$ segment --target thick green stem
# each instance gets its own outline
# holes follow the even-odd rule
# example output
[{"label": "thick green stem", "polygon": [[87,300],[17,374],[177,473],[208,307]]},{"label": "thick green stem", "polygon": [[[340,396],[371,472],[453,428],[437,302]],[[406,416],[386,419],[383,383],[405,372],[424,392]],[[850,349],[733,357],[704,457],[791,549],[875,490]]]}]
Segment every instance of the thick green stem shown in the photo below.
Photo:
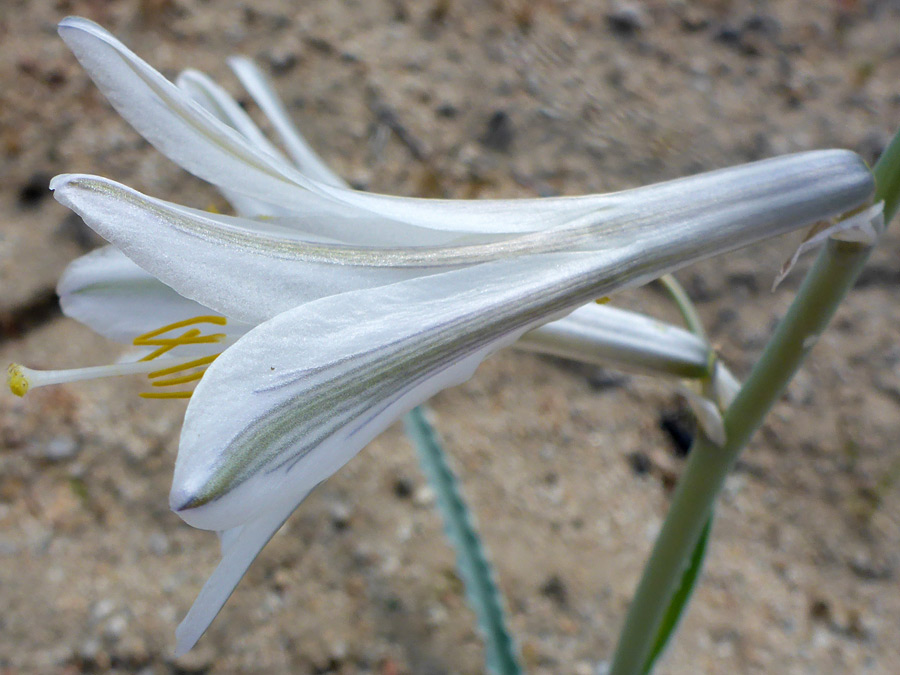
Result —
[{"label": "thick green stem", "polygon": [[[840,303],[853,284],[871,252],[870,246],[832,240],[827,243],[809,272],[787,314],[776,329],[763,354],[724,416],[727,444],[718,448],[707,439],[698,436],[674,495],[668,515],[649,559],[627,615],[611,667],[610,675],[634,675],[641,673],[665,612],[712,510],[715,500],[740,452],[760,425],[768,411],[781,396],[788,383],[831,319]],[[900,192],[900,137],[898,133],[875,168],[876,198],[885,200],[885,221],[889,221],[896,211]]]},{"label": "thick green stem", "polygon": [[868,247],[840,242],[829,242],[814,265],[789,312],[779,326],[763,356],[725,415],[726,445],[720,448],[700,436],[695,444],[673,498],[668,517],[658,538],[627,616],[610,675],[626,675],[640,673],[670,596],[674,592],[727,474],[745,445],[775,401],[779,398],[803,359],[827,324],[847,290],[851,287],[868,254]]}]

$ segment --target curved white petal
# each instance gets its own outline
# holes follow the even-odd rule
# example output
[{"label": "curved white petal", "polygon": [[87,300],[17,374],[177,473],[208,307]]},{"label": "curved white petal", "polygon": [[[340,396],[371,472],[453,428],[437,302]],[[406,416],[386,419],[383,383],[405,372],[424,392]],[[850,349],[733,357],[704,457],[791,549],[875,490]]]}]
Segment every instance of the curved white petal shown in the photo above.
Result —
[{"label": "curved white petal", "polygon": [[[269,155],[276,161],[288,166],[288,160],[268,139],[239,104],[221,87],[206,75],[196,70],[189,69],[182,72],[176,80],[176,85],[184,91],[197,103],[221,121],[241,133],[250,144]],[[226,188],[219,188],[222,193],[240,215],[249,216],[259,216],[290,215],[290,211],[280,205],[272,204]]]},{"label": "curved white petal", "polygon": [[710,348],[701,338],[683,329],[640,314],[608,306],[589,303],[561,319],[547,324],[527,333],[514,346],[518,348],[631,371],[687,377],[699,377],[708,374]]},{"label": "curved white petal", "polygon": [[399,415],[440,390],[467,379],[484,357],[530,330],[615,289],[644,282],[703,257],[751,243],[853,207],[868,198],[873,188],[871,176],[855,156],[838,153],[854,176],[848,183],[845,175],[831,177],[845,192],[829,205],[809,201],[809,188],[801,178],[767,187],[752,185],[716,213],[694,214],[687,220],[675,217],[638,228],[632,238],[616,236],[589,252],[530,255],[487,263],[389,285],[324,298],[284,312],[248,333],[211,366],[197,388],[186,413],[170,502],[192,526],[219,530],[233,527],[266,510],[273,495],[302,494],[332,474]]},{"label": "curved white petal", "polygon": [[[110,339],[128,344],[137,336],[170,324],[198,316],[216,314],[214,311],[182,296],[146,272],[115,248],[107,245],[73,261],[65,270],[57,287],[63,314],[88,326],[98,333]],[[249,330],[250,325],[230,320],[226,326],[217,327],[216,332],[224,332],[232,341]],[[187,345],[181,347],[181,353],[190,353]]]},{"label": "curved white petal", "polygon": [[[331,210],[317,210],[311,205],[298,214],[280,204],[275,204],[219,187],[221,191],[240,215],[265,217],[267,221],[310,235],[350,244],[381,246],[439,245],[483,243],[500,239],[500,235],[483,234],[438,230],[397,221],[364,212],[360,213],[340,205]],[[199,71],[187,70],[178,77],[177,84],[198,103],[223,122],[237,130],[254,146],[259,148],[285,166],[289,166],[287,160],[268,140],[233,98],[213,81]],[[315,179],[319,173],[327,173],[332,184],[346,187],[346,183],[330,171],[306,143],[285,117],[280,123],[281,132],[287,135],[289,127],[295,149],[304,161],[298,168]],[[266,93],[267,84],[260,82],[255,90],[267,113],[273,114],[271,98],[276,95],[272,92]],[[240,75],[250,83],[255,76],[263,77],[250,61],[238,59]]]},{"label": "curved white petal", "polygon": [[[251,331],[212,365],[196,390],[185,417],[170,503],[193,526],[219,530],[230,528],[267,511],[274,496],[303,494],[337,470],[398,416],[443,388],[464,381],[487,354],[532,327],[513,316],[522,314],[522,293],[532,292],[547,269],[593,268],[590,254],[557,254],[549,257],[533,256],[517,262],[503,261],[309,303],[280,315]],[[546,312],[536,314],[525,309],[530,323],[547,321]]]},{"label": "curved white petal", "polygon": [[270,121],[297,167],[302,173],[325,184],[346,188],[346,183],[325,164],[296,129],[281,101],[266,77],[250,59],[244,57],[236,56],[228,59],[228,63],[244,87],[253,98]]},{"label": "curved white petal", "polygon": [[[633,312],[589,303],[565,317],[525,334],[514,346],[520,349],[569,358],[584,362],[686,377],[699,376],[707,368],[708,348],[701,339],[682,329]],[[73,261],[63,273],[57,288],[64,314],[86,325],[105,337],[126,344],[131,344],[135,336],[187,319],[216,312],[180,295],[145,271],[112,246],[105,246]],[[217,327],[216,331],[226,333],[229,344],[251,329],[252,325],[231,320],[226,326]],[[189,353],[190,347],[184,344],[179,353]]]},{"label": "curved white petal", "polygon": [[266,153],[253,147],[241,134],[218,119],[129,50],[113,36],[96,24],[82,18],[70,17],[59,23],[60,35],[113,106],[136,130],[164,154],[190,172],[222,188],[296,211],[314,207],[322,211],[339,205],[344,211],[368,212],[385,218],[429,228],[472,233],[510,233],[534,231],[556,226],[608,207],[608,197],[600,196],[513,200],[434,200],[395,197],[355,191],[313,180],[297,170],[290,170]]},{"label": "curved white petal", "polygon": [[306,495],[297,500],[293,498],[283,504],[277,505],[256,520],[220,533],[222,540],[222,559],[203,587],[189,611],[176,630],[175,656],[183,655],[193,647],[215,618],[255,558]]},{"label": "curved white petal", "polygon": [[79,17],[68,17],[59,24],[60,35],[113,106],[134,128],[164,154],[190,172],[216,185],[259,199],[288,206],[330,200],[307,192],[314,185],[295,172],[303,187],[284,174],[289,168],[281,161],[254,147],[236,130],[222,122],[134,54],[113,36],[95,23]]},{"label": "curved white petal", "polygon": [[175,81],[176,85],[184,91],[195,101],[221,121],[239,132],[254,147],[287,166],[289,162],[279,149],[274,146],[240,105],[218,84],[202,72],[192,69],[187,69],[181,73]]},{"label": "curved white petal", "polygon": [[[81,18],[70,17],[60,22],[59,33],[117,111],[157,148],[187,170],[217,186],[301,212],[310,208],[365,217],[365,213],[422,227],[472,233],[520,233],[537,231],[585,220],[594,221],[602,211],[613,218],[632,206],[632,191],[610,195],[510,200],[436,200],[396,197],[355,191],[316,181],[295,170],[290,170],[267,154],[253,147],[241,134],[213,116],[98,25]],[[685,199],[684,191],[699,187],[683,179],[654,186],[651,212],[665,207],[670,199]],[[809,153],[744,166],[754,168],[762,182],[771,182],[774,177],[765,173],[785,168],[784,160],[800,161]],[[714,176],[728,182],[732,175],[725,171],[706,174],[709,188],[716,190]]]},{"label": "curved white petal", "polygon": [[[627,369],[637,369],[688,377],[704,372],[707,365],[707,348],[703,341],[683,329],[625,310],[589,303],[567,316],[523,335],[515,346],[525,350]],[[86,325],[105,337],[126,344],[131,344],[135,336],[196,316],[215,314],[212,310],[182,296],[145,271],[112,246],[106,246],[76,259],[64,271],[57,288],[64,314]],[[225,332],[230,343],[251,329],[251,325],[231,320],[226,326],[217,327],[216,332]],[[180,353],[187,353],[190,348],[185,344]]]},{"label": "curved white petal", "polygon": [[84,221],[144,269],[181,294],[232,318],[256,324],[308,300],[356,289],[382,285],[544,247],[555,240],[541,232],[527,238],[462,246],[392,248],[355,246],[317,241],[272,221],[254,221],[204,212],[152,198],[107,179],[89,176],[63,175],[55,177],[50,184],[58,201],[80,214]]},{"label": "curved white petal", "polygon": [[184,296],[239,320],[255,324],[310,299],[435,273],[463,266],[526,254],[564,250],[633,251],[637,262],[654,254],[670,265],[682,264],[677,248],[668,244],[692,236],[691,253],[697,255],[723,249],[723,243],[774,235],[842,212],[864,201],[871,193],[873,179],[858,156],[846,151],[822,151],[781,157],[612,195],[618,205],[563,227],[488,242],[453,246],[395,248],[330,245],[302,240],[294,230],[277,224],[209,214],[148,197],[104,178],[73,175],[56,176],[50,184],[58,201],[79,213],[88,224],[145,269]]}]

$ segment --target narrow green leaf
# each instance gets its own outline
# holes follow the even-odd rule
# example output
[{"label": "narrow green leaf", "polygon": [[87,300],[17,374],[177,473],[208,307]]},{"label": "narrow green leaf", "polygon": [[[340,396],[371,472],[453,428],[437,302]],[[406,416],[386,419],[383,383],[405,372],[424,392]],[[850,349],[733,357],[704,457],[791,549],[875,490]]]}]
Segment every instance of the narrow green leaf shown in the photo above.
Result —
[{"label": "narrow green leaf", "polygon": [[885,201],[884,212],[885,225],[889,224],[891,220],[896,213],[900,204],[900,129],[884,151],[873,169],[876,182],[876,200],[881,199]]},{"label": "narrow green leaf", "polygon": [[445,531],[455,550],[459,574],[465,586],[467,599],[476,614],[486,647],[486,666],[488,671],[501,675],[520,675],[521,671],[512,638],[505,624],[502,598],[496,585],[493,572],[467,506],[462,496],[456,477],[448,464],[437,434],[429,422],[423,409],[418,406],[404,417],[405,429],[417,451],[422,469],[435,492],[438,506],[443,518]]},{"label": "narrow green leaf", "polygon": [[712,522],[712,516],[710,516],[704,527],[693,551],[678,588],[669,603],[656,636],[650,653],[641,672],[645,675],[650,673],[673,635],[683,613],[687,606],[701,571],[707,548],[708,540]]}]

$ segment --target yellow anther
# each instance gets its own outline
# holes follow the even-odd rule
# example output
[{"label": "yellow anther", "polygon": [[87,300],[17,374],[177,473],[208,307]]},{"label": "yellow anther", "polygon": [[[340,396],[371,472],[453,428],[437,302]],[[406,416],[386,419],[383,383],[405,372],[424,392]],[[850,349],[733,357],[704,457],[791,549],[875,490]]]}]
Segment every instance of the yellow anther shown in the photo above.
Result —
[{"label": "yellow anther", "polygon": [[27,393],[30,387],[30,383],[19,364],[11,363],[8,368],[7,381],[10,391],[17,396],[22,397]]},{"label": "yellow anther", "polygon": [[609,296],[605,296],[600,298],[595,301],[597,305],[603,305],[608,304],[611,300]]}]

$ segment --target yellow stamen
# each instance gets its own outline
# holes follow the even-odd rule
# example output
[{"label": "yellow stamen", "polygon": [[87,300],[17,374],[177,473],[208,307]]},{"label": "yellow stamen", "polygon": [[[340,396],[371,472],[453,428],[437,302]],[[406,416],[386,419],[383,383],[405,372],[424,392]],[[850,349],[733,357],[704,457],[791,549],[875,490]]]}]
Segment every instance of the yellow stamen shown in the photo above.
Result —
[{"label": "yellow stamen", "polygon": [[152,360],[179,346],[191,344],[208,344],[215,343],[224,338],[225,334],[202,335],[200,329],[192,329],[175,338],[164,338],[158,337],[174,330],[201,323],[211,323],[217,325],[226,325],[227,321],[225,317],[210,315],[203,315],[164,326],[139,336],[133,340],[133,345],[141,347],[151,346],[160,348],[141,359],[145,361]]},{"label": "yellow stamen", "polygon": [[135,344],[139,340],[144,340],[156,337],[170,331],[199,323],[211,323],[217,325],[227,325],[227,320],[225,317],[212,315],[202,315],[167,325],[155,330],[144,334],[135,338]]},{"label": "yellow stamen", "polygon": [[147,399],[182,399],[191,398],[193,391],[178,391],[176,392],[140,392],[139,397]]},{"label": "yellow stamen", "polygon": [[215,355],[207,356],[173,366],[168,368],[155,371],[149,373],[148,378],[152,379],[158,377],[175,373],[187,369],[207,365],[213,362],[219,355]]},{"label": "yellow stamen", "polygon": [[605,296],[595,300],[596,304],[600,305],[604,305],[609,303],[611,300],[609,296]]},{"label": "yellow stamen", "polygon": [[179,338],[171,339],[167,339],[147,340],[140,337],[135,339],[132,343],[136,346],[155,346],[159,345],[160,348],[139,360],[148,361],[153,360],[180,345],[186,343],[185,341],[201,334],[200,329],[193,329],[182,334]]},{"label": "yellow stamen", "polygon": [[[179,346],[216,343],[227,336],[223,333],[203,335],[201,329],[193,328],[176,337],[159,337],[172,331],[201,323],[210,323],[216,325],[226,325],[227,321],[225,317],[208,315],[196,317],[167,325],[139,336],[132,341],[135,346],[150,346],[158,348],[140,360],[149,362]],[[149,373],[148,378],[152,379],[208,365],[218,358],[218,353]],[[158,387],[171,386],[200,380],[207,369],[203,369],[196,372],[153,382],[151,386]],[[160,399],[190,398],[192,391],[176,391],[174,392],[144,392],[139,395],[143,398]]]},{"label": "yellow stamen", "polygon": [[152,382],[152,386],[156,387],[176,385],[198,380],[202,378],[203,374],[205,373],[205,369],[198,371],[188,375]]},{"label": "yellow stamen", "polygon": [[[223,333],[203,335],[201,329],[191,328],[177,337],[159,337],[170,331],[202,323],[210,323],[216,325],[226,325],[227,318],[219,316],[200,316],[172,324],[137,337],[133,342],[138,346],[159,347],[139,361],[81,368],[58,370],[38,370],[15,364],[9,364],[7,372],[7,384],[12,393],[21,397],[31,390],[39,387],[113,376],[147,374],[150,379],[182,373],[174,377],[152,383],[156,387],[160,387],[187,383],[201,379],[206,367],[217,358],[219,353],[189,360],[167,357],[156,363],[157,358],[179,346],[217,343],[228,337]],[[140,394],[146,398],[189,398],[191,391]]]}]

